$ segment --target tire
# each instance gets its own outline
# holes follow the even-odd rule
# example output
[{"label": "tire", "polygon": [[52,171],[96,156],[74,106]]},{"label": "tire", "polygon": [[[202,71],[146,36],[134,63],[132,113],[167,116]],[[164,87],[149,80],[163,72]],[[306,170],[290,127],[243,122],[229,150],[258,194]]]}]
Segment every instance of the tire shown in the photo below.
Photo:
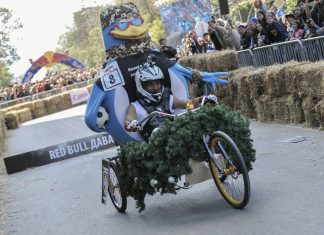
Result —
[{"label": "tire", "polygon": [[238,209],[242,209],[248,204],[250,196],[250,184],[248,172],[246,167],[245,162],[238,148],[233,140],[226,133],[219,131],[212,133],[209,140],[208,146],[216,158],[216,164],[212,157],[210,157],[209,162],[211,173],[213,177],[215,183],[217,187],[221,194],[228,203],[233,207]]},{"label": "tire", "polygon": [[109,162],[108,183],[107,187],[110,198],[114,206],[119,212],[124,213],[127,207],[127,199],[126,192],[121,181],[119,172],[115,163],[111,162]]}]

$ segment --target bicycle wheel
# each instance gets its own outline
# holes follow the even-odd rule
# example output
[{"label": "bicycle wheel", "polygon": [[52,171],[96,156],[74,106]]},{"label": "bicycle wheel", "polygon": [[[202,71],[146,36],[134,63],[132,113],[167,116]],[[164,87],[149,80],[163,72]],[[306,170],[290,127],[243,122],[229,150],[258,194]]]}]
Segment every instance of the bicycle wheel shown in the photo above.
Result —
[{"label": "bicycle wheel", "polygon": [[127,205],[127,198],[126,193],[122,184],[120,178],[119,172],[115,163],[111,162],[109,162],[108,183],[108,189],[109,195],[114,206],[119,212],[125,212]]},{"label": "bicycle wheel", "polygon": [[213,133],[210,137],[208,144],[210,150],[213,155],[214,159],[210,156],[209,162],[211,173],[213,177],[215,183],[220,192],[224,198],[231,206],[235,208],[240,209],[244,208],[248,203],[250,195],[250,184],[248,172],[243,158],[238,148],[235,143],[228,135],[220,131],[218,131]]}]

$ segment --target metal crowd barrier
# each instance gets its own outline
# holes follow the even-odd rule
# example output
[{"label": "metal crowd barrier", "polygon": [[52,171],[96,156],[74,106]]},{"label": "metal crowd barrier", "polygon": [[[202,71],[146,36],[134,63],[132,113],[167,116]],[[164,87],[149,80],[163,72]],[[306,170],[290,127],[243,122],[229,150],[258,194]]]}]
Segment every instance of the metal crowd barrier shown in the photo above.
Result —
[{"label": "metal crowd barrier", "polygon": [[0,109],[6,108],[14,105],[30,101],[32,100],[32,97],[31,96],[27,96],[25,97],[19,98],[12,100],[7,101],[2,103],[0,103]]},{"label": "metal crowd barrier", "polygon": [[308,52],[307,54],[308,60],[313,62],[316,61],[323,60],[324,58],[324,36],[319,36],[321,37],[316,37],[303,40],[302,41],[303,44],[306,52]]},{"label": "metal crowd barrier", "polygon": [[266,46],[258,47],[253,50],[254,62],[256,67],[263,66],[269,66],[275,64],[280,64],[285,63],[292,60],[300,61],[304,61],[306,60],[306,56],[305,56],[303,44],[299,40],[295,40],[293,41],[289,41]]},{"label": "metal crowd barrier", "polygon": [[311,62],[322,60],[324,59],[324,36],[307,39],[290,41],[254,48],[253,51],[249,50],[242,50],[237,52],[238,54],[239,62],[241,67],[252,66],[256,67],[263,66],[269,66],[275,64],[281,64],[292,60],[299,61],[313,61]]},{"label": "metal crowd barrier", "polygon": [[238,57],[239,61],[239,65],[243,67],[253,66],[254,65],[253,58],[253,52],[249,49],[245,50],[242,50],[237,52]]},{"label": "metal crowd barrier", "polygon": [[93,84],[98,78],[97,76],[96,78],[92,78],[82,82],[77,83],[62,87],[63,88],[58,88],[40,93],[35,94],[31,96],[28,96],[7,101],[0,103],[0,109],[2,109],[22,103],[35,100],[40,99],[46,98],[54,95],[62,93],[62,92],[78,88],[84,87],[88,85]]}]

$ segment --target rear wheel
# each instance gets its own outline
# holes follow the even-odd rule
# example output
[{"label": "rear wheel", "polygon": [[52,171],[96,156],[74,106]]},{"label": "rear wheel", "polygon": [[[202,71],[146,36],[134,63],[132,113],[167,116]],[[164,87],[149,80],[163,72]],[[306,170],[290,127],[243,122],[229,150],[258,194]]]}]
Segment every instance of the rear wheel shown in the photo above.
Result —
[{"label": "rear wheel", "polygon": [[228,135],[220,131],[218,131],[213,133],[210,137],[208,145],[213,156],[209,160],[210,169],[215,183],[220,192],[224,198],[229,204],[235,208],[241,209],[245,207],[248,203],[250,195],[250,184],[248,172],[243,158],[238,148],[235,143]]},{"label": "rear wheel", "polygon": [[108,179],[108,189],[109,195],[114,206],[119,212],[125,212],[127,205],[127,198],[126,193],[122,184],[120,178],[119,172],[115,163],[111,162],[109,162]]}]

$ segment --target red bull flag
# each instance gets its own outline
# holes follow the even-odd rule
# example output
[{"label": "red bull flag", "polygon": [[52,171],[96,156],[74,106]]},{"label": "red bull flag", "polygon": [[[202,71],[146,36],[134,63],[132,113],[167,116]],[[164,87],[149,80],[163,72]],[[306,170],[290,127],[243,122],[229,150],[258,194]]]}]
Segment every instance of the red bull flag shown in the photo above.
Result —
[{"label": "red bull flag", "polygon": [[83,69],[84,65],[74,58],[66,54],[57,52],[47,51],[42,56],[32,63],[32,65],[27,71],[23,77],[21,83],[25,83],[31,80],[34,75],[44,66],[48,68],[58,63],[64,64],[73,68],[78,69]]}]

